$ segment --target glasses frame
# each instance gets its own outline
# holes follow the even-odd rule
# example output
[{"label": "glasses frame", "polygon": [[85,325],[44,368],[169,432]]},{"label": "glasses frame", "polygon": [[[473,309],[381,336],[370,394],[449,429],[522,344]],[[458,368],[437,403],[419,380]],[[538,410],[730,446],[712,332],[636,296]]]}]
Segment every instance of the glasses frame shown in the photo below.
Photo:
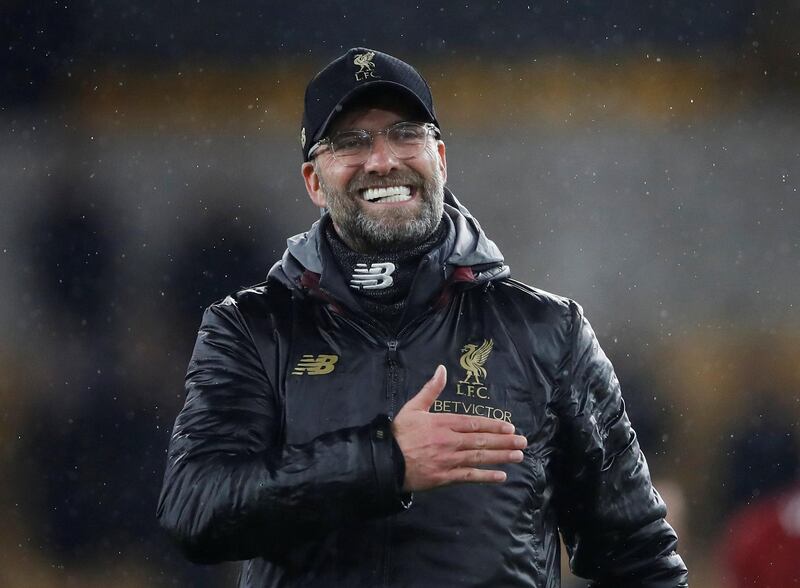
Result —
[{"label": "glasses frame", "polygon": [[[441,139],[441,131],[435,124],[428,122],[423,123],[415,121],[399,121],[386,128],[374,131],[363,129],[349,129],[340,133],[358,132],[362,132],[370,137],[370,142],[369,149],[364,160],[358,163],[345,164],[338,159],[335,151],[332,146],[332,142],[339,133],[332,136],[325,137],[316,142],[309,150],[309,161],[324,151],[318,151],[322,147],[327,147],[335,161],[346,167],[356,167],[364,164],[371,154],[374,145],[375,137],[379,135],[384,135],[388,137],[388,133],[393,129],[401,125],[412,124],[417,124],[424,128],[426,132],[426,137],[432,135],[436,139]],[[388,147],[392,154],[399,159],[404,160],[412,159],[420,154],[404,157],[399,156],[394,150],[390,142],[387,142]],[[424,145],[420,152],[421,154],[424,149]]]}]

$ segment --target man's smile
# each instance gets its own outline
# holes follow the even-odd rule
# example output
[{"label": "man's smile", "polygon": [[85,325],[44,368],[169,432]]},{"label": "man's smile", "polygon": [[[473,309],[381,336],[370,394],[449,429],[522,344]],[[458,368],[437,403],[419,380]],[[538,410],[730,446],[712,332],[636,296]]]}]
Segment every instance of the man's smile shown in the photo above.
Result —
[{"label": "man's smile", "polygon": [[389,203],[406,202],[412,199],[414,195],[412,187],[404,185],[398,186],[381,187],[373,188],[368,188],[361,191],[361,197],[365,200],[371,203]]}]

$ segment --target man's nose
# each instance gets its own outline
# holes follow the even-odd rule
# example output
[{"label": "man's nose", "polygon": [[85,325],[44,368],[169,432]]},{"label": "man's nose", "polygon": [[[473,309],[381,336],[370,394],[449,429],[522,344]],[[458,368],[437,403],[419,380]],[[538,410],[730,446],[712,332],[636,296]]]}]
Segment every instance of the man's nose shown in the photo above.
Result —
[{"label": "man's nose", "polygon": [[399,167],[399,160],[394,154],[390,148],[385,135],[378,135],[374,137],[371,152],[367,160],[364,164],[364,169],[369,173],[375,173],[379,175],[384,175]]}]

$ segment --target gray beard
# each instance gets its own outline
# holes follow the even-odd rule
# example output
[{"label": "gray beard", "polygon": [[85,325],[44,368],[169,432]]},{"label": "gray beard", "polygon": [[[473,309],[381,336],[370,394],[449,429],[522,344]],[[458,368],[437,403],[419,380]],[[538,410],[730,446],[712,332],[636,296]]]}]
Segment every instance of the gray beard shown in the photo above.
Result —
[{"label": "gray beard", "polygon": [[420,206],[417,214],[410,216],[407,210],[400,208],[387,209],[379,216],[368,215],[362,208],[360,190],[369,186],[376,186],[376,179],[363,176],[356,176],[348,185],[346,192],[330,189],[319,175],[321,186],[326,198],[329,212],[338,234],[351,249],[362,253],[396,251],[406,249],[423,241],[436,230],[443,214],[444,184],[442,175],[438,167],[428,181],[412,170],[401,172],[380,178],[379,186],[411,185],[418,187]]}]

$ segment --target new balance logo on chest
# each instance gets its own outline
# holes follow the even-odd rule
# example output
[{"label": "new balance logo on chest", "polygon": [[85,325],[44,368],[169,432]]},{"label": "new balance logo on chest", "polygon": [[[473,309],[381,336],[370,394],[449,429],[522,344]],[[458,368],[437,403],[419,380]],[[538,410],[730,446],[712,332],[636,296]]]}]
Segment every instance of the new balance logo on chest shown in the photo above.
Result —
[{"label": "new balance logo on chest", "polygon": [[320,354],[316,356],[309,354],[305,354],[301,358],[291,373],[291,374],[300,376],[305,375],[315,376],[328,374],[335,370],[335,366],[339,359],[337,355]]},{"label": "new balance logo on chest", "polygon": [[358,290],[367,290],[384,289],[390,287],[394,282],[392,275],[396,269],[396,264],[389,262],[364,264],[362,263],[357,264],[350,282],[351,287]]}]

